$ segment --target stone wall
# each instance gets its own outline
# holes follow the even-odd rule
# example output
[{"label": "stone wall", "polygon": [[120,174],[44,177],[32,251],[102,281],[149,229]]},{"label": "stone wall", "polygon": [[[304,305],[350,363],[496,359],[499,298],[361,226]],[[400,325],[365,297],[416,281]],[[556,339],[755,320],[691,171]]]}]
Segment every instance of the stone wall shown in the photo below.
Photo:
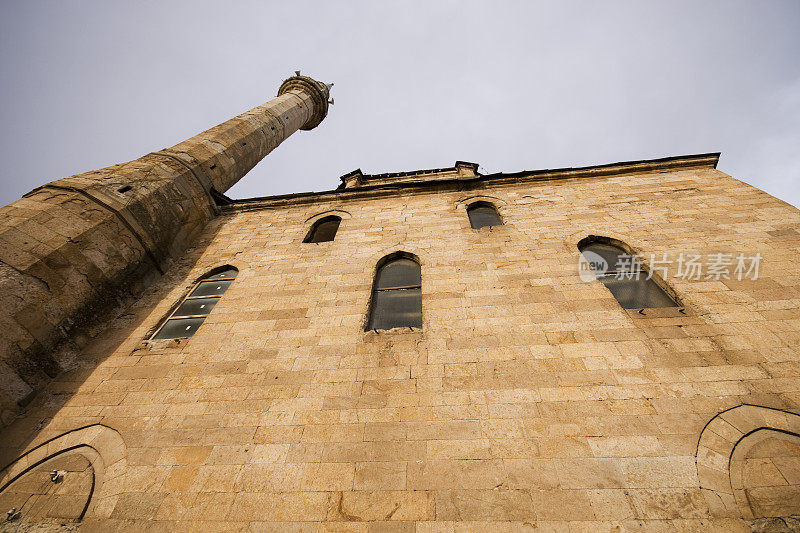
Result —
[{"label": "stone wall", "polygon": [[[715,436],[727,426],[706,424],[722,411],[747,403],[784,414],[784,431],[800,433],[794,417],[800,407],[800,362],[797,355],[800,284],[798,210],[713,169],[713,163],[680,164],[543,175],[394,190],[353,191],[233,204],[209,223],[199,241],[141,299],[80,353],[85,366],[58,378],[1,437],[3,465],[45,440],[94,423],[113,429],[124,440],[126,466],[95,491],[99,503],[86,513],[84,530],[377,531],[488,531],[537,527],[555,531],[684,530],[749,531],[748,514],[733,500],[702,485],[720,477],[697,450],[700,437],[732,455],[738,436],[731,432],[726,449]],[[668,280],[684,310],[624,311],[600,281],[585,283],[577,276],[577,242],[591,234],[617,239],[640,253],[760,253],[763,257],[758,280]],[[417,256],[422,268],[423,329],[376,332],[364,330],[375,266],[381,258],[398,250]],[[228,263],[240,274],[196,334],[189,340],[145,342],[168,311],[205,272]],[[506,225],[472,231],[463,206],[474,196],[496,203]],[[302,244],[311,219],[334,209],[344,218],[333,242]]]}]

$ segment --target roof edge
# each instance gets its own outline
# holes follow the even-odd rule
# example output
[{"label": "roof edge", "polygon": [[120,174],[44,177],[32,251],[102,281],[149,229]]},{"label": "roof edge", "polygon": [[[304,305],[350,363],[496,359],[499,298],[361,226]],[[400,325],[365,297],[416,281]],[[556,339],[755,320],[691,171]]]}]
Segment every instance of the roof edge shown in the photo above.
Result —
[{"label": "roof edge", "polygon": [[348,180],[352,178],[357,178],[360,180],[366,180],[381,179],[399,177],[422,176],[446,172],[456,172],[461,168],[466,168],[471,170],[477,175],[479,174],[478,169],[480,165],[477,163],[457,160],[453,166],[449,167],[429,169],[423,169],[408,171],[380,173],[376,174],[364,174],[360,167],[343,175],[338,179],[342,182],[338,189],[343,189]]},{"label": "roof edge", "polygon": [[[377,185],[367,185],[351,188],[344,188],[315,192],[303,192],[232,200],[230,204],[223,207],[223,212],[234,212],[260,207],[256,204],[269,204],[282,205],[327,196],[357,197],[367,193],[380,190],[389,191],[439,188],[456,184],[470,184],[478,182],[539,181],[608,176],[622,174],[634,171],[642,172],[685,168],[708,167],[716,169],[721,152],[706,153],[671,156],[662,158],[626,161],[581,167],[567,167],[552,169],[529,170],[507,173],[502,172],[450,179]],[[405,173],[378,174],[373,176],[399,175],[428,172],[434,172],[436,169],[425,171],[416,171]],[[361,171],[359,169],[344,175],[348,176]]]}]

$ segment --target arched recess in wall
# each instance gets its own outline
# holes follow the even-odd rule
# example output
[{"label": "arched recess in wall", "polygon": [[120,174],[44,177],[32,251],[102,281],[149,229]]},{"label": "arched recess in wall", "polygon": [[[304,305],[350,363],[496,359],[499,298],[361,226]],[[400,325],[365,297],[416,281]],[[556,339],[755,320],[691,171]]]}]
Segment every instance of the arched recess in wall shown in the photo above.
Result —
[{"label": "arched recess in wall", "polygon": [[329,215],[314,223],[309,230],[303,242],[306,243],[314,243],[329,242],[334,240],[342,219],[335,215]]},{"label": "arched recess in wall", "polygon": [[800,415],[779,409],[745,404],[721,412],[708,422],[699,438],[696,454],[699,482],[713,516],[730,516],[754,519],[800,515]]},{"label": "arched recess in wall", "polygon": [[117,497],[123,490],[122,477],[127,469],[127,452],[125,444],[118,432],[106,426],[95,424],[64,433],[28,450],[0,471],[0,505],[5,505],[3,511],[14,509],[10,516],[12,522],[22,524],[48,522],[80,522],[84,517],[107,518],[113,510]]},{"label": "arched recess in wall", "polygon": [[236,267],[229,265],[224,265],[211,270],[199,278],[190,289],[173,307],[166,317],[161,321],[154,334],[149,338],[153,340],[187,338],[193,336],[234,281],[239,272]]},{"label": "arched recess in wall", "polygon": [[582,258],[579,264],[579,275],[586,281],[596,279],[602,282],[615,298],[623,309],[636,309],[682,307],[673,291],[654,272],[650,272],[637,256],[636,252],[624,242],[608,237],[591,235],[580,240],[577,246]]},{"label": "arched recess in wall", "polygon": [[491,228],[504,225],[503,217],[498,206],[505,205],[505,202],[497,198],[489,196],[473,196],[456,202],[456,210],[465,210],[471,228],[476,230],[486,227]]},{"label": "arched recess in wall", "polygon": [[467,215],[472,229],[481,229],[485,227],[491,228],[504,225],[504,224],[499,212],[493,204],[486,202],[476,202],[467,206]]},{"label": "arched recess in wall", "polygon": [[315,215],[307,219],[306,222],[308,229],[302,242],[305,243],[314,243],[329,242],[335,240],[335,237],[343,220],[351,218],[350,214],[344,211],[338,210],[329,210]]},{"label": "arched recess in wall", "polygon": [[468,206],[476,202],[487,202],[492,204],[498,208],[502,208],[506,206],[507,202],[499,197],[486,195],[472,195],[474,196],[465,197],[455,202],[456,210],[465,211]]}]

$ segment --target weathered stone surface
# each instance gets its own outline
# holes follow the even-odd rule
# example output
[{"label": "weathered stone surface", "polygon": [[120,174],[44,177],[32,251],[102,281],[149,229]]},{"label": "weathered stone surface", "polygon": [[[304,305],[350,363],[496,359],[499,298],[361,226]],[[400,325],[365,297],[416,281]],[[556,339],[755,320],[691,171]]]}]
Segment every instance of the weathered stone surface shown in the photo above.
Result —
[{"label": "weathered stone surface", "polygon": [[224,192],[268,153],[299,128],[321,121],[327,111],[328,87],[300,75],[281,89],[281,96],[164,151],[148,154],[137,160],[53,181],[28,193],[25,197],[0,209],[0,327],[3,331],[0,352],[0,423],[7,424],[20,407],[24,407],[38,389],[52,377],[83,362],[81,352],[87,341],[143,293],[196,238],[218,211],[211,191]]},{"label": "weathered stone surface", "polygon": [[[800,227],[799,211],[716,170],[714,154],[601,167],[480,176],[469,164],[413,174],[346,175],[339,191],[233,202],[205,222],[197,218],[198,238],[183,237],[191,246],[140,298],[98,335],[86,339],[78,357],[93,364],[53,379],[24,416],[2,431],[0,455],[9,462],[31,446],[79,427],[99,423],[117,430],[125,445],[100,453],[112,458],[85,526],[88,530],[355,531],[746,531],[750,527],[737,499],[749,490],[762,513],[783,512],[776,494],[794,497],[799,475],[792,447],[768,442],[737,458],[735,444],[762,425],[787,434],[800,431],[796,418],[800,403],[797,323],[800,315],[800,265],[795,234],[784,230]],[[668,278],[684,309],[624,311],[601,282],[582,282],[577,273],[577,242],[591,234],[616,238],[642,253],[761,253],[759,280]],[[197,169],[207,181],[220,190],[256,162],[254,151],[270,149],[257,113],[240,117],[169,153]],[[418,256],[422,274],[422,329],[364,330],[375,268],[381,258],[399,250]],[[184,340],[148,341],[147,336],[202,275],[223,264],[236,267],[240,274],[193,337]],[[313,100],[288,92],[269,110],[282,134],[313,122]],[[495,203],[505,225],[471,230],[464,207],[474,199]],[[343,215],[334,241],[303,244],[311,222],[330,212]],[[55,286],[68,278],[56,255],[39,279]],[[168,156],[149,156],[178,176],[185,166]],[[730,487],[729,465],[742,465],[743,481]],[[174,255],[174,245],[154,239],[151,246]],[[29,294],[44,294],[43,282],[30,281]],[[233,148],[223,151],[208,136],[224,138]],[[123,224],[100,213],[88,213],[102,223]],[[18,396],[26,389],[8,380]]]}]

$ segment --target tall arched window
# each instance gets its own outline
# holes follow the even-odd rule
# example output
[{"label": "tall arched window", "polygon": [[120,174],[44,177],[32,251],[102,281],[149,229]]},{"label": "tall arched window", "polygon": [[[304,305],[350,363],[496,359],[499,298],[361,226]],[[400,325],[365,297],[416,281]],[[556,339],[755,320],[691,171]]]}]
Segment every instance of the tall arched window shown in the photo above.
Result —
[{"label": "tall arched window", "polygon": [[385,258],[379,264],[375,277],[367,329],[379,329],[383,330],[399,327],[422,328],[421,279],[420,264],[408,256],[396,254]]},{"label": "tall arched window", "polygon": [[624,309],[679,307],[678,303],[661,288],[649,275],[642,265],[633,255],[628,253],[621,247],[604,240],[595,239],[579,244],[579,249],[586,261],[592,266],[596,278],[606,286]]},{"label": "tall arched window", "polygon": [[312,227],[303,242],[306,243],[315,243],[333,241],[341,221],[340,217],[333,215],[322,218],[314,223]]},{"label": "tall arched window", "polygon": [[487,202],[476,202],[471,204],[467,208],[467,212],[470,223],[472,229],[479,229],[485,227],[489,227],[503,225],[503,222],[498,212],[494,206]]},{"label": "tall arched window", "polygon": [[202,277],[191,289],[188,294],[167,319],[152,338],[157,339],[170,339],[191,337],[203,322],[237,276],[239,270],[230,266],[225,266],[214,270]]}]

